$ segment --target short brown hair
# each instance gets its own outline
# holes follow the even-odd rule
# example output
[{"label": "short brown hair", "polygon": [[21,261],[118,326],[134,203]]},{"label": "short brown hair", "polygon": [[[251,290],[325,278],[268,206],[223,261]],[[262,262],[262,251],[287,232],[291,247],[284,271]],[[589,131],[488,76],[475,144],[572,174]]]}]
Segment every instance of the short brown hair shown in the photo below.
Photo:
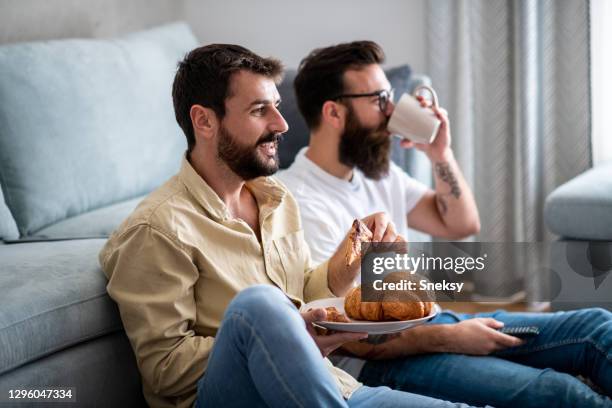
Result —
[{"label": "short brown hair", "polygon": [[332,99],[345,92],[343,77],[345,71],[373,64],[380,64],[384,62],[385,56],[381,47],[373,41],[356,41],[348,43],[344,43],[324,48],[315,49],[301,61],[294,83],[294,88],[299,109],[310,129],[316,129],[320,123],[322,106],[327,101]]},{"label": "short brown hair", "polygon": [[241,46],[228,44],[212,44],[197,48],[188,53],[180,63],[173,82],[172,95],[176,120],[187,137],[188,151],[190,152],[195,144],[195,138],[190,116],[190,109],[195,103],[213,110],[221,120],[225,115],[225,100],[230,97],[229,90],[231,76],[241,70],[246,70],[272,78],[279,83],[284,68],[279,60],[271,58],[263,58]]}]

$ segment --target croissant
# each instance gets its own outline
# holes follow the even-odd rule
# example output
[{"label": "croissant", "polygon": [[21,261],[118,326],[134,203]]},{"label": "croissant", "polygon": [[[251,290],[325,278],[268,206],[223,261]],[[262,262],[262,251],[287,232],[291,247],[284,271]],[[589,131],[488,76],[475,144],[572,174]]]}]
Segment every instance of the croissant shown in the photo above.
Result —
[{"label": "croissant", "polygon": [[[360,260],[362,255],[362,244],[371,242],[373,238],[373,234],[367,226],[360,219],[355,219],[348,234],[348,239],[345,245],[345,259],[346,267],[350,268],[355,262]],[[401,235],[397,235],[394,244],[399,244],[406,243],[406,240]],[[395,250],[399,250],[397,246]]]},{"label": "croissant", "polygon": [[[418,319],[429,315],[433,306],[433,302],[420,300],[431,298],[427,293],[402,293],[401,300],[399,294],[388,293],[382,294],[373,302],[361,302],[361,286],[352,289],[345,298],[345,311],[349,318],[361,320],[377,321]],[[348,236],[345,249],[346,268],[348,268],[361,259],[362,254],[361,247],[363,243],[371,242],[373,234],[361,220],[355,218]],[[402,272],[395,272],[387,275],[384,280],[388,282],[399,281],[411,277]],[[407,241],[399,234],[393,244],[401,244]],[[396,246],[395,251],[401,252],[400,248]],[[413,298],[406,301],[406,296]]]},{"label": "croissant", "polygon": [[361,244],[371,242],[373,234],[363,222],[355,218],[348,236],[349,238],[346,244],[345,257],[346,267],[348,268],[355,262],[361,258]]},{"label": "croissant", "polygon": [[[332,322],[350,323],[351,322],[346,315],[340,312],[336,307],[331,306],[325,308],[327,315],[325,321]],[[314,328],[318,335],[327,335],[331,334],[329,330],[319,326],[315,326]],[[308,311],[312,311],[311,307]]]},{"label": "croissant", "polygon": [[[416,293],[406,292],[398,293],[386,292],[378,294],[378,298],[374,301],[365,302],[361,300],[361,285],[351,289],[346,296],[344,306],[346,314],[353,319],[375,321],[404,320],[416,319],[428,316],[431,312],[434,302],[429,301],[430,297],[427,293]],[[405,277],[406,275],[402,273],[391,273],[385,279],[385,281],[396,281]],[[407,301],[407,297],[412,299]]]},{"label": "croissant", "polygon": [[326,320],[326,321],[335,322],[350,323],[350,321],[345,314],[342,314],[337,308],[332,306],[333,307],[326,307],[325,309],[327,313]]},{"label": "croissant", "polygon": [[381,306],[381,302],[361,302],[361,287],[358,286],[350,290],[345,298],[345,302],[344,306],[346,314],[351,318],[361,320],[370,320],[377,321],[384,320],[383,311]]}]

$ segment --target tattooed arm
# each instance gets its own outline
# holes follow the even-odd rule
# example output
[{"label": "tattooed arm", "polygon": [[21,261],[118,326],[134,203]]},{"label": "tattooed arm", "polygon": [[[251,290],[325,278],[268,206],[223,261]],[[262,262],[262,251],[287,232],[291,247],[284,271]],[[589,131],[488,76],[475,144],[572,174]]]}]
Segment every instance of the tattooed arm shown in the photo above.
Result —
[{"label": "tattooed arm", "polygon": [[[432,144],[425,145],[408,142],[401,142],[405,148],[414,147],[424,152],[432,163],[435,182],[435,191],[428,191],[408,215],[408,223],[410,227],[430,234],[437,237],[452,239],[459,239],[479,232],[480,226],[478,211],[473,195],[461,172],[450,147],[450,126],[446,112],[442,109],[431,107],[442,122],[438,135]],[[426,106],[426,102],[421,99],[422,106]]]},{"label": "tattooed arm", "polygon": [[441,238],[457,239],[478,233],[480,226],[478,211],[472,194],[452,154],[447,155],[445,160],[439,160],[432,163],[435,181],[435,191],[428,191],[415,207],[408,215],[408,223],[411,227]]}]

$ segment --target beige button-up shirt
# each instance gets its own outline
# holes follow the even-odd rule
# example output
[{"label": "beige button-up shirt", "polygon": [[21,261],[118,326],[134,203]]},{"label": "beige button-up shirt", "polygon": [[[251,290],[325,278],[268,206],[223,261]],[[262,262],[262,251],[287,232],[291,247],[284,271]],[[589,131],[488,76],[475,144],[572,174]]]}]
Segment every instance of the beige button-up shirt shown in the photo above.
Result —
[{"label": "beige button-up shirt", "polygon": [[[308,247],[304,240],[297,203],[285,187],[273,178],[260,178],[246,183],[257,201],[261,234],[261,244],[252,230],[244,221],[231,217],[226,206],[184,157],[179,173],[143,200],[132,214],[111,236],[99,255],[100,262],[109,282],[107,288],[109,295],[117,302],[125,329],[134,350],[143,381],[143,390],[148,403],[154,407],[190,407],[195,401],[197,383],[204,373],[224,312],[231,300],[243,289],[256,284],[276,285],[297,305],[319,298],[334,296],[327,284],[327,262],[317,267],[312,266]],[[361,384],[326,360],[344,398],[348,398]]]}]

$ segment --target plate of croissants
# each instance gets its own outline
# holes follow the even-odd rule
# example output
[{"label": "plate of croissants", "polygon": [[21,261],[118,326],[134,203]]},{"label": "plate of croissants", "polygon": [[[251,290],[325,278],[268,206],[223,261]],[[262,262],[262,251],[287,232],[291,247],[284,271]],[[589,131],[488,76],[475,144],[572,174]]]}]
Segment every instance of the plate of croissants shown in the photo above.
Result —
[{"label": "plate of croissants", "polygon": [[303,306],[301,310],[308,310],[316,308],[324,308],[328,314],[325,320],[314,323],[329,330],[355,332],[365,332],[371,334],[386,334],[405,330],[425,323],[433,318],[440,310],[439,306],[434,302],[416,300],[407,302],[393,301],[367,302],[361,301],[361,288],[358,286],[353,288],[343,297],[320,299],[310,302]]}]

